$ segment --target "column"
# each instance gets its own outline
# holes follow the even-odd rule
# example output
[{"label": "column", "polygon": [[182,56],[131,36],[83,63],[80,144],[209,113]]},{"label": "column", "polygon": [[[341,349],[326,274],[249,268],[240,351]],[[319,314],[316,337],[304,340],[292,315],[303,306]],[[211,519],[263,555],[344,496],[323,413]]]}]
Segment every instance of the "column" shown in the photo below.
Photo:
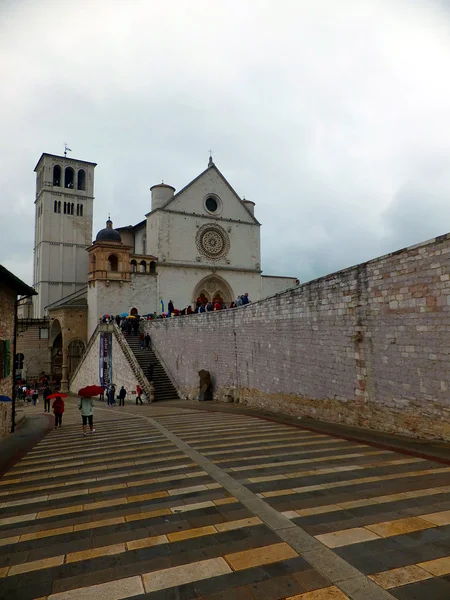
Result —
[{"label": "column", "polygon": [[63,355],[62,368],[61,391],[62,393],[66,393],[69,391],[68,388],[68,353],[67,349],[63,344]]}]

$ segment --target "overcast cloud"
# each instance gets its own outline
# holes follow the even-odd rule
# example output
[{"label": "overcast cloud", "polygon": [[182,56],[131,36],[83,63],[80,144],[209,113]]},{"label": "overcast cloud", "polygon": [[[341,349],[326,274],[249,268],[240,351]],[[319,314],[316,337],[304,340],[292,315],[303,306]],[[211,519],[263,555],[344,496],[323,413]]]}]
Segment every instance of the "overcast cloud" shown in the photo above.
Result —
[{"label": "overcast cloud", "polygon": [[444,0],[179,0],[79,0],[73,3],[56,0],[0,0],[0,122],[0,262],[31,284],[34,234],[34,167],[42,152],[62,154],[64,141],[73,149],[72,157],[97,162],[94,232],[103,227],[109,211],[116,227],[138,222],[150,208],[150,186],[163,180],[180,189],[207,166],[209,148],[214,150],[214,161],[239,194],[256,202],[256,216],[262,223],[262,263],[265,274],[295,275],[304,281],[450,231],[450,9]]}]

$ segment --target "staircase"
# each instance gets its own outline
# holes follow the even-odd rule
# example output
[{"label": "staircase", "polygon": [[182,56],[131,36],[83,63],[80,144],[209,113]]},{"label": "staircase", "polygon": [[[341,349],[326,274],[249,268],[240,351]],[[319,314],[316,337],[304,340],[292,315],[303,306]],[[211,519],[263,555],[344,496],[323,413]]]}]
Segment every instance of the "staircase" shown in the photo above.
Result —
[{"label": "staircase", "polygon": [[152,362],[154,369],[153,373],[154,395],[154,401],[161,401],[178,399],[178,394],[176,390],[156,356],[153,350],[146,349],[142,350],[140,348],[139,336],[133,334],[122,337],[127,342],[135,357],[145,376],[147,376],[147,368],[149,363]]}]

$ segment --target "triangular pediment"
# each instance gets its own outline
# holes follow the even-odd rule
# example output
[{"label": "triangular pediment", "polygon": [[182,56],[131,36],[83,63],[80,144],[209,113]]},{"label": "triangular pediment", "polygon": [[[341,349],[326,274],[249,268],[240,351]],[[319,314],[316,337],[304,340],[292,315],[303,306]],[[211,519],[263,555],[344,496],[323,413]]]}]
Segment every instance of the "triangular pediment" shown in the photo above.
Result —
[{"label": "triangular pediment", "polygon": [[[212,164],[197,177],[181,190],[168,202],[163,206],[162,210],[178,211],[191,215],[235,220],[251,224],[260,224],[247,208],[241,199],[216,166]],[[217,208],[213,208],[215,199]],[[208,206],[213,210],[208,210]]]}]

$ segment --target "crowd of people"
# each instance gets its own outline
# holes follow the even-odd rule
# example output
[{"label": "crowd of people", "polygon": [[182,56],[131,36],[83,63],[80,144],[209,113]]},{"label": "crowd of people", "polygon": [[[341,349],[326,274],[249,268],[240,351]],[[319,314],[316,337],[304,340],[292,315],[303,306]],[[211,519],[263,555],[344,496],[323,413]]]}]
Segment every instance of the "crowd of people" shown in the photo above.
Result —
[{"label": "crowd of people", "polygon": [[182,309],[175,308],[173,301],[169,300],[166,312],[157,313],[156,311],[145,315],[129,315],[125,313],[117,316],[106,314],[99,318],[101,323],[109,323],[116,322],[123,332],[129,335],[133,332],[136,336],[140,331],[140,321],[146,321],[188,315],[199,313],[211,312],[240,307],[251,303],[248,292],[239,296],[227,306],[219,296],[214,298],[212,301],[207,299],[203,294],[197,298],[194,308],[192,304]]}]

